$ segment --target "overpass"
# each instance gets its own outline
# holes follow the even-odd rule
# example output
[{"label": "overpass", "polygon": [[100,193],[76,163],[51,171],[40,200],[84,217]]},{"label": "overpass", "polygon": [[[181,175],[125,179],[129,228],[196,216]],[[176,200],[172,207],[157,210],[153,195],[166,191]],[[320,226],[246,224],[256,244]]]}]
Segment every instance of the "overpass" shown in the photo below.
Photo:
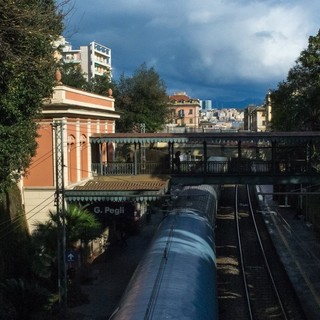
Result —
[{"label": "overpass", "polygon": [[[209,132],[203,133],[189,132],[187,133],[130,133],[96,134],[90,138],[92,153],[92,169],[96,175],[133,175],[147,174],[156,176],[163,175],[170,175],[173,184],[198,184],[202,183],[219,184],[320,184],[320,157],[317,152],[320,145],[320,132]],[[126,161],[124,154],[120,154],[120,145],[127,145],[127,150],[131,150],[130,160]],[[175,153],[180,150],[180,169],[176,166]],[[115,150],[111,160],[110,155],[110,148]]]}]

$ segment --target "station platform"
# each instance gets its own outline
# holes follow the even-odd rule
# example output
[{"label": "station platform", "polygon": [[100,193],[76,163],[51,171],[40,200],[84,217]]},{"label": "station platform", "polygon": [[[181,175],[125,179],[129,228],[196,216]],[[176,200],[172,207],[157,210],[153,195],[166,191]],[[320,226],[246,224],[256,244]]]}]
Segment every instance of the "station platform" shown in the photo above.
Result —
[{"label": "station platform", "polygon": [[163,214],[160,210],[153,213],[150,221],[144,225],[140,233],[136,235],[129,237],[127,241],[127,246],[118,246],[110,247],[100,256],[93,261],[88,271],[88,277],[92,277],[92,281],[82,286],[82,292],[88,296],[88,303],[75,307],[69,308],[67,320],[105,320],[109,318],[114,311],[120,299],[140,260],[149,246],[154,234],[163,218]]},{"label": "station platform", "polygon": [[[259,201],[266,224],[277,251],[300,300],[306,316],[310,320],[316,320],[320,319],[320,234],[313,231],[312,225],[306,222],[303,217],[297,217],[295,209],[288,206],[281,206],[276,202],[272,200],[272,196],[268,195],[263,197],[259,195]],[[272,193],[272,186],[257,186],[257,193]]]}]

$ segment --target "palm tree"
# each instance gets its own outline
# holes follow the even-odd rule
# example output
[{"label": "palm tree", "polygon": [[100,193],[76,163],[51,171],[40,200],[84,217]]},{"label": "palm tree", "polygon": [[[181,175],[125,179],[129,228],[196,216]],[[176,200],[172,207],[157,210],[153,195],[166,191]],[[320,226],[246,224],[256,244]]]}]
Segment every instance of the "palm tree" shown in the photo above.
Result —
[{"label": "palm tree", "polygon": [[[67,249],[75,248],[80,241],[80,253],[82,253],[81,261],[87,261],[88,245],[90,241],[100,236],[102,231],[100,222],[95,217],[92,213],[87,210],[76,205],[70,205],[65,212],[66,244]],[[57,258],[58,228],[60,219],[62,220],[61,216],[59,217],[54,211],[49,211],[49,219],[45,222],[41,222],[37,223],[32,238],[36,248],[37,254],[37,259],[34,259],[34,264],[38,275],[47,274],[44,270],[48,270],[48,261],[51,261],[51,268],[56,266]],[[62,221],[60,221],[61,226]]]},{"label": "palm tree", "polygon": [[67,247],[73,247],[76,242],[79,241],[81,242],[81,247],[83,250],[84,256],[82,257],[84,262],[85,260],[86,262],[88,250],[87,252],[89,242],[94,239],[101,235],[101,225],[99,221],[95,217],[95,216],[86,209],[80,207],[75,205],[71,205],[68,209],[65,217],[66,221],[66,243]]}]

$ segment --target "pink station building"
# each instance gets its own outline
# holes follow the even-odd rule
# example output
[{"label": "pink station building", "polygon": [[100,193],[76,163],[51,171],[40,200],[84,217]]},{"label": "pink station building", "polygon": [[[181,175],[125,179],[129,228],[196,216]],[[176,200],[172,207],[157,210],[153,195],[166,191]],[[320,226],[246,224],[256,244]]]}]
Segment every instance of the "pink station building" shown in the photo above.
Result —
[{"label": "pink station building", "polygon": [[[97,133],[115,133],[115,120],[120,118],[120,114],[115,111],[114,104],[114,100],[111,89],[108,96],[102,96],[66,86],[59,82],[53,92],[52,96],[44,102],[42,114],[43,116],[39,121],[38,137],[37,140],[38,146],[36,155],[33,159],[29,169],[27,175],[21,179],[20,185],[22,197],[30,232],[32,232],[36,221],[44,221],[48,219],[48,214],[49,210],[56,211],[55,202],[56,180],[56,169],[55,145],[56,137],[54,123],[62,123],[62,136],[61,153],[63,153],[63,164],[64,168],[63,172],[64,184],[65,189],[71,189],[78,185],[91,179],[93,175],[91,168],[91,147],[89,141],[90,136]],[[111,148],[108,152],[113,152]]]}]

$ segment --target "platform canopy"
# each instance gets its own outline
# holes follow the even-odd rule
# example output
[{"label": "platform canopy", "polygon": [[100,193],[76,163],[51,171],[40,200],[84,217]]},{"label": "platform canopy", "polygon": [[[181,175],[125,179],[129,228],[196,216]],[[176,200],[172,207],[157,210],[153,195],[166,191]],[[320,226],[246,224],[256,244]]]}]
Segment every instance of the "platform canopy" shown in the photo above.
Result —
[{"label": "platform canopy", "polygon": [[133,201],[137,202],[146,201],[154,201],[165,195],[169,187],[169,177],[165,176],[161,177],[154,177],[146,175],[141,175],[132,180],[132,176],[126,176],[108,177],[104,176],[97,177],[81,186],[78,186],[71,190],[65,190],[65,196],[68,202],[80,202],[87,201],[91,202],[104,201],[113,201],[117,202],[126,201]]}]

